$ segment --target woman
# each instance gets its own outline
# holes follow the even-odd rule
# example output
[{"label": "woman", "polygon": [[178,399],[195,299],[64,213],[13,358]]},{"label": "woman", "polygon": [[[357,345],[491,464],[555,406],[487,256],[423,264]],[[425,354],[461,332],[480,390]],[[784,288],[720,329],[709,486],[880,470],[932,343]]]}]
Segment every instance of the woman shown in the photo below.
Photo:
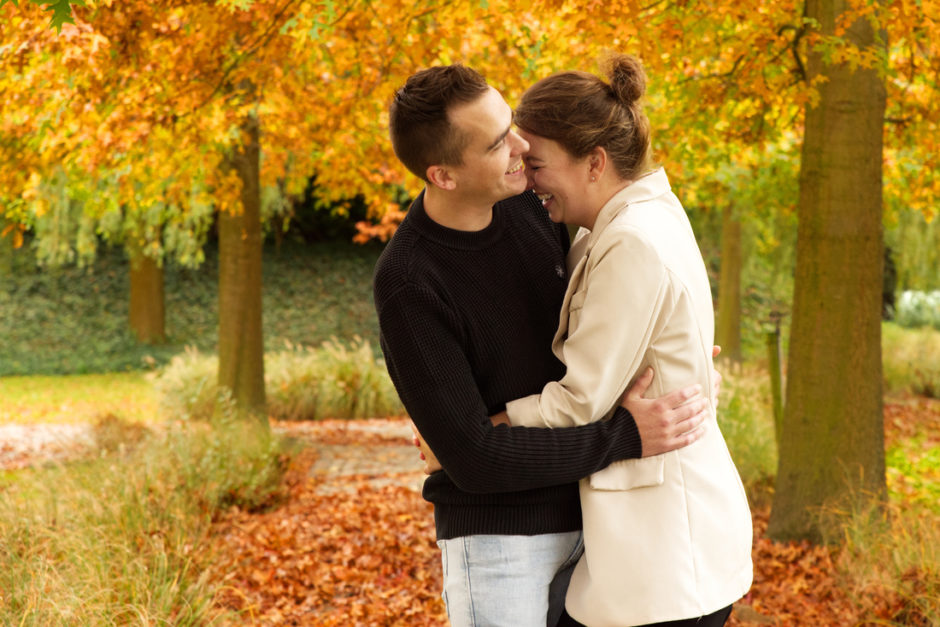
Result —
[{"label": "woman", "polygon": [[[568,257],[570,280],[552,349],[568,368],[564,379],[547,384],[541,394],[509,402],[507,412],[512,425],[566,427],[603,419],[617,403],[624,389],[651,365],[656,373],[650,398],[695,380],[705,389],[712,388],[713,311],[708,277],[691,226],[662,169],[651,165],[649,123],[639,102],[645,91],[645,76],[637,58],[621,55],[609,59],[608,83],[591,74],[565,71],[536,83],[523,96],[514,121],[531,147],[525,159],[529,183],[554,221],[582,226]],[[580,482],[585,551],[572,576],[565,606],[572,617],[587,625],[640,625],[688,619],[697,626],[724,625],[734,601],[745,595],[751,583],[751,519],[744,490],[715,419],[714,407],[704,436],[691,446],[658,456],[620,461]]]}]

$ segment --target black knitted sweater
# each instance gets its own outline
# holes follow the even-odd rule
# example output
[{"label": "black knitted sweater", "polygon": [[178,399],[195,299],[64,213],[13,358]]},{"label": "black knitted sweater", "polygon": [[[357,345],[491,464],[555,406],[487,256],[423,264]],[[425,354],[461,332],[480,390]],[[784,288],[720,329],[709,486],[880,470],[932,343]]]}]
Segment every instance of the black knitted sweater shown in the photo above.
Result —
[{"label": "black knitted sweater", "polygon": [[620,459],[640,456],[641,444],[636,426],[628,411],[619,408],[611,420],[574,428],[558,429],[492,426],[488,417],[503,410],[507,401],[540,392],[546,383],[563,377],[565,367],[550,351],[567,282],[565,260],[568,238],[565,229],[552,223],[537,198],[530,192],[495,204],[491,224],[480,232],[455,231],[433,222],[423,210],[423,194],[418,197],[374,268],[374,295],[381,331],[381,343],[390,376],[407,411],[447,472],[432,473],[424,483],[423,497],[434,504],[438,540],[474,534],[529,535],[570,531],[582,528],[577,480]]}]

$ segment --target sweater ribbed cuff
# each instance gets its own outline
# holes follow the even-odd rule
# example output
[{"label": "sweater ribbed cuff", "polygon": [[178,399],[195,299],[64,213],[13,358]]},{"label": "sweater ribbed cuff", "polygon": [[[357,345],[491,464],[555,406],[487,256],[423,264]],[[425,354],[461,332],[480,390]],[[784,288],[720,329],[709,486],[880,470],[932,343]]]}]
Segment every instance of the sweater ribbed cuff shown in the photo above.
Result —
[{"label": "sweater ribbed cuff", "polygon": [[622,459],[636,459],[642,457],[642,443],[639,431],[632,414],[622,406],[618,406],[615,410],[609,424],[613,430],[612,435],[616,434],[612,451],[614,459],[611,461],[618,461]]}]

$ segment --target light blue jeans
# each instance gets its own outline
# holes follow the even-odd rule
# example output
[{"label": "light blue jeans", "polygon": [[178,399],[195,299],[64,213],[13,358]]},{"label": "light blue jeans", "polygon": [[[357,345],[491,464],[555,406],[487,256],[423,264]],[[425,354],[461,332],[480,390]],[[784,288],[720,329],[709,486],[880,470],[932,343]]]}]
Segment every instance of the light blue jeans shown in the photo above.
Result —
[{"label": "light blue jeans", "polygon": [[566,592],[574,566],[583,551],[582,533],[573,532],[527,536],[505,535],[474,535],[437,541],[441,550],[444,580],[443,598],[452,627],[554,627],[563,610]]}]

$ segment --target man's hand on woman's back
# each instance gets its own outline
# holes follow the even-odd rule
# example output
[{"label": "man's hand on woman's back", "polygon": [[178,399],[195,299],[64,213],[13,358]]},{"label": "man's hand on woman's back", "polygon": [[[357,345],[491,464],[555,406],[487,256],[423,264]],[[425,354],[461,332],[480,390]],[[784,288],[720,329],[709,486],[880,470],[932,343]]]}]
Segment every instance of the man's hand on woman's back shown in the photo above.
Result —
[{"label": "man's hand on woman's back", "polygon": [[638,428],[642,445],[642,457],[654,456],[687,446],[703,436],[705,427],[704,422],[709,412],[707,399],[703,396],[701,385],[695,384],[670,393],[656,399],[643,398],[653,379],[653,369],[649,367],[623,395],[620,404],[630,412]]}]

